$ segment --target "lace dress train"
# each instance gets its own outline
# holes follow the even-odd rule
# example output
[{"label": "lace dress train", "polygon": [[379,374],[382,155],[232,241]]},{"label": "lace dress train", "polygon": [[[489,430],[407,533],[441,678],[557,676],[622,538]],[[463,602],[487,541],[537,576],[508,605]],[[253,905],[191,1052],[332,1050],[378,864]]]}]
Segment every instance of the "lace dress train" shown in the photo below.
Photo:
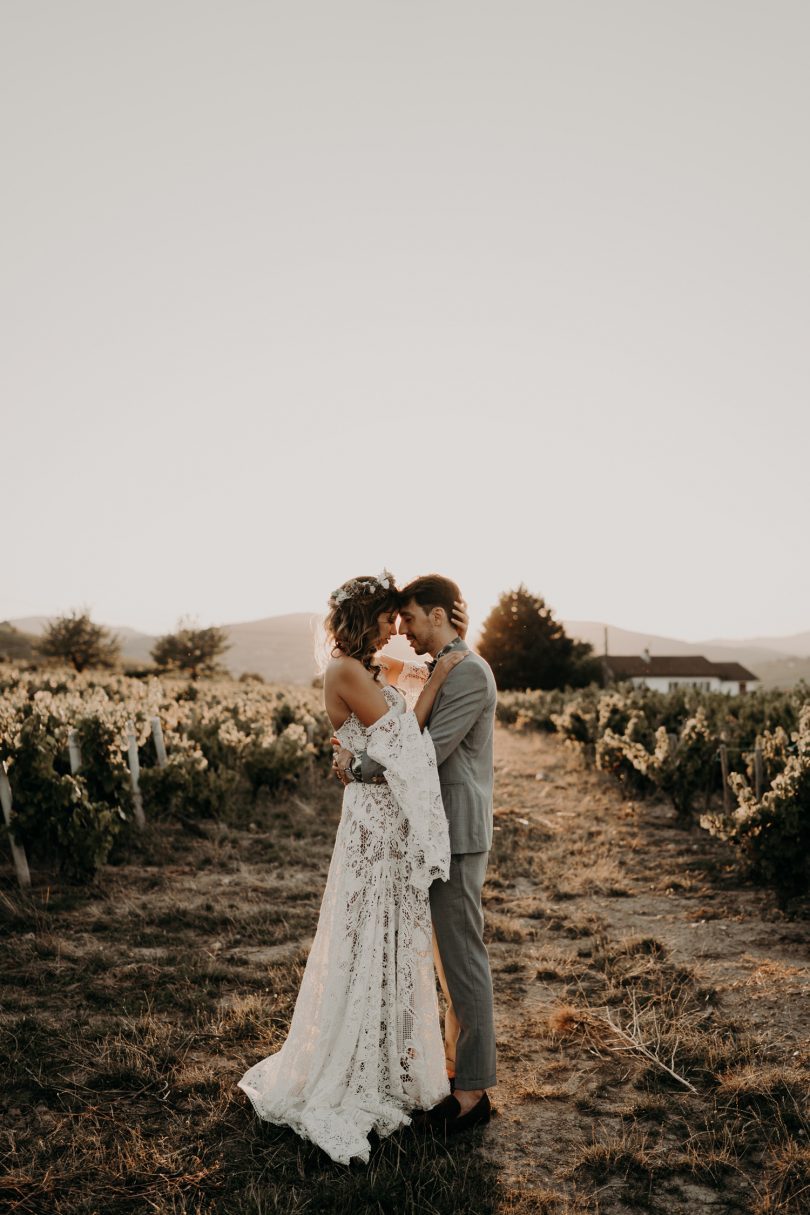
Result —
[{"label": "lace dress train", "polygon": [[428,890],[433,879],[448,879],[449,840],[432,743],[394,688],[382,689],[391,708],[367,730],[353,714],[336,734],[355,755],[364,750],[386,767],[387,784],[348,784],[314,939],[287,1037],[280,1050],[251,1067],[239,1082],[261,1119],[288,1126],[345,1165],[354,1157],[369,1161],[369,1132],[385,1136],[410,1122],[408,1110],[436,1105],[448,1092],[435,982]]}]

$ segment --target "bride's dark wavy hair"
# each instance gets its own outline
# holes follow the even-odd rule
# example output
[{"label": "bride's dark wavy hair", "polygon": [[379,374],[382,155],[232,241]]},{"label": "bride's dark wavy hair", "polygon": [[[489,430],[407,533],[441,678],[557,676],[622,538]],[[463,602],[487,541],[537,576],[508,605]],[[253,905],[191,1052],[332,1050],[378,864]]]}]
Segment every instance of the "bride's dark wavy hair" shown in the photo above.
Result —
[{"label": "bride's dark wavy hair", "polygon": [[[380,669],[373,662],[379,637],[377,617],[383,613],[393,613],[399,611],[400,597],[392,577],[387,588],[381,585],[376,577],[360,576],[344,583],[333,595],[329,602],[329,611],[324,621],[324,625],[333,658],[343,655],[358,659],[377,681]],[[346,597],[340,600],[335,599],[340,592],[347,592]],[[365,589],[358,584],[369,584]]]}]

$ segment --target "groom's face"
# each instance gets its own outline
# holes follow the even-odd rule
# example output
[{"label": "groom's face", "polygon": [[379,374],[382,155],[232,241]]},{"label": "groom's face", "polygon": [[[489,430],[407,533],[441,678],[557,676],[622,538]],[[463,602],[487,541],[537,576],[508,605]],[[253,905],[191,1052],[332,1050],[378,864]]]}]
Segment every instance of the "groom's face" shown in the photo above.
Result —
[{"label": "groom's face", "polygon": [[399,634],[406,637],[417,654],[433,653],[433,626],[430,615],[413,599],[401,606],[399,614]]}]

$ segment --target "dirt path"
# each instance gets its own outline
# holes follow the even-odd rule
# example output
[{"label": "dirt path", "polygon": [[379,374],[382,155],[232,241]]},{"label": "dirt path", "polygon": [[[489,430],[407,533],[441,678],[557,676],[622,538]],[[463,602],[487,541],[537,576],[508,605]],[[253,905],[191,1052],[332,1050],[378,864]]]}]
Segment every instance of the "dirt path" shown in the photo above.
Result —
[{"label": "dirt path", "polygon": [[[614,783],[589,768],[552,736],[499,730],[497,745],[496,837],[485,896],[496,997],[500,1079],[495,1094],[499,1115],[483,1138],[485,1151],[502,1168],[502,1181],[514,1196],[534,1194],[538,1210],[584,1209],[639,1210],[641,1205],[676,1212],[759,1209],[744,1155],[724,1141],[751,1110],[780,1115],[779,1068],[794,1082],[810,1061],[810,976],[807,923],[787,921],[767,893],[740,884],[729,853],[704,832],[679,828],[668,805],[628,802]],[[683,1044],[674,1067],[694,1079],[697,1096],[634,1053],[619,1052],[617,1036],[579,1025],[563,1008],[606,1010],[625,1025],[634,997],[680,1030]],[[713,1068],[729,1068],[763,1090],[753,1094],[727,1083],[720,1103]],[[767,1165],[768,1147],[754,1134],[751,1171]],[[791,1123],[799,1146],[806,1143],[806,1124],[798,1125]]]}]

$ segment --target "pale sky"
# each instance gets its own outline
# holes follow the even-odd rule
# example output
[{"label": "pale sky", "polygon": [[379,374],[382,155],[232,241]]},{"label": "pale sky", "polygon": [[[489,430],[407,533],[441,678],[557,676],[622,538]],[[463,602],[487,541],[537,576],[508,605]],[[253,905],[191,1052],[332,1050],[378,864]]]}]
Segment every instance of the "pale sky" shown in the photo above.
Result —
[{"label": "pale sky", "polygon": [[459,580],[478,624],[503,590],[524,582],[559,614],[690,639],[784,634],[809,628],[810,382],[810,8],[805,0],[367,0],[95,0],[0,0],[0,264],[0,499],[3,508],[0,619],[90,606],[95,619],[161,633],[188,612],[207,625],[320,608],[343,579],[389,566],[400,581],[435,569]]}]

